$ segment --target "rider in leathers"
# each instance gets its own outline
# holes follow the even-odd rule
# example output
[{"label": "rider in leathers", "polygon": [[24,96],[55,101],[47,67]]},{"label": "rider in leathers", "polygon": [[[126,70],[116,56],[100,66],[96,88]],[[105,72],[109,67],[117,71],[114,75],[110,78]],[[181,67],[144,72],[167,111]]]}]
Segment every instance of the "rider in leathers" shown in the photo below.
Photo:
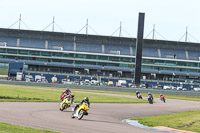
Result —
[{"label": "rider in leathers", "polygon": [[60,97],[61,97],[61,101],[63,101],[65,97],[70,97],[71,96],[71,92],[68,87],[65,91],[63,91]]},{"label": "rider in leathers", "polygon": [[[89,108],[90,106],[89,98],[87,97],[85,97],[84,100],[83,100],[78,104],[75,106],[74,111],[75,113],[76,111],[76,109],[85,102],[86,104],[87,102]],[[89,113],[85,114],[85,115],[89,115],[87,114]]]},{"label": "rider in leathers", "polygon": [[137,99],[139,96],[140,92],[138,91],[136,91],[136,93]]}]

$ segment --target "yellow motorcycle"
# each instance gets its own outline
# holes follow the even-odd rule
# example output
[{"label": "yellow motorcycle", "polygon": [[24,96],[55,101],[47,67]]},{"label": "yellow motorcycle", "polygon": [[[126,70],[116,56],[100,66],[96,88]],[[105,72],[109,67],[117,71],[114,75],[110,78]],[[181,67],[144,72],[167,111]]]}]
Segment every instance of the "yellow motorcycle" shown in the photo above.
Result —
[{"label": "yellow motorcycle", "polygon": [[61,102],[60,107],[60,111],[64,111],[62,110],[69,108],[74,101],[74,95],[69,96],[71,97],[65,97],[63,101]]},{"label": "yellow motorcycle", "polygon": [[84,101],[82,105],[79,105],[78,109],[74,110],[73,108],[72,110],[73,112],[71,117],[73,118],[77,117],[79,121],[80,120],[82,119],[84,115],[88,115],[88,112],[87,112],[89,109],[89,105],[86,103]]}]

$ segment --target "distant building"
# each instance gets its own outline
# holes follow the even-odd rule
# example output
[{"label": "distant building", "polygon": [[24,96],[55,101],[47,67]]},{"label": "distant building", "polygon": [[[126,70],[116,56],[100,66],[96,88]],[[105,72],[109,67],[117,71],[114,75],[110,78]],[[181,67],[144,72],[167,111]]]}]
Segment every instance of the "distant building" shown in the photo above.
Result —
[{"label": "distant building", "polygon": [[[33,72],[64,73],[68,73],[75,74],[77,71],[82,74],[89,75],[96,75],[128,78],[133,78],[134,72],[136,38],[115,37],[107,36],[88,35],[68,33],[50,32],[40,31],[24,30],[6,29],[0,28],[0,68],[8,66],[8,62],[22,62],[25,64],[23,69],[30,73]],[[195,79],[195,81],[199,82],[200,72],[200,44],[198,43],[181,42],[173,41],[157,40],[145,39],[143,47],[142,76],[145,79],[154,79],[174,81],[177,79],[180,81],[184,81],[187,79]],[[119,77],[119,71],[121,72]]]}]

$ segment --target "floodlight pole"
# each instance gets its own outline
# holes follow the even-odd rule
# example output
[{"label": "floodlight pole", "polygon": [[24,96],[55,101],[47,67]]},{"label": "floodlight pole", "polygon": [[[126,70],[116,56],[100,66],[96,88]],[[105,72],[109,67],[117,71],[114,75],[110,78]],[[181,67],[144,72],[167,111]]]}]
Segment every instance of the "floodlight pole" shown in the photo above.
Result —
[{"label": "floodlight pole", "polygon": [[86,25],[86,35],[88,35],[88,20],[87,18]]},{"label": "floodlight pole", "polygon": [[186,27],[186,31],[185,42],[187,42],[188,38],[188,27]]},{"label": "floodlight pole", "polygon": [[21,19],[21,15],[20,13],[19,20],[19,29],[20,31]]},{"label": "floodlight pole", "polygon": [[120,26],[119,33],[119,37],[121,37],[121,32],[122,26],[122,22],[120,20]]},{"label": "floodlight pole", "polygon": [[153,26],[153,36],[152,38],[154,41],[155,37],[155,23]]},{"label": "floodlight pole", "polygon": [[54,22],[55,17],[53,16],[52,29],[53,33],[54,31],[54,26],[55,20]]}]

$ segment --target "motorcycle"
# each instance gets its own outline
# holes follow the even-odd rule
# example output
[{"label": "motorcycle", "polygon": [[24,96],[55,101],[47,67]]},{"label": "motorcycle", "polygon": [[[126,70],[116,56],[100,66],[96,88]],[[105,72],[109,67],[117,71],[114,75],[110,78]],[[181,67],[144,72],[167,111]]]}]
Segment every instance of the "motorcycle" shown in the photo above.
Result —
[{"label": "motorcycle", "polygon": [[161,96],[160,99],[162,101],[165,103],[166,102],[165,97],[166,96]]},{"label": "motorcycle", "polygon": [[153,97],[149,95],[148,98],[149,104],[153,104]]},{"label": "motorcycle", "polygon": [[88,104],[84,102],[82,105],[79,105],[78,109],[74,110],[74,107],[72,110],[73,112],[71,118],[73,118],[77,117],[79,121],[80,120],[82,119],[84,115],[88,115],[88,112],[87,112],[89,109],[89,105]]},{"label": "motorcycle", "polygon": [[141,93],[137,94],[137,98],[139,99],[143,99],[141,94],[139,94]]},{"label": "motorcycle", "polygon": [[67,96],[63,98],[65,99],[61,102],[60,107],[60,111],[64,111],[63,110],[68,108],[72,105],[70,104],[73,104],[74,100],[74,95],[72,95],[68,97]]}]

